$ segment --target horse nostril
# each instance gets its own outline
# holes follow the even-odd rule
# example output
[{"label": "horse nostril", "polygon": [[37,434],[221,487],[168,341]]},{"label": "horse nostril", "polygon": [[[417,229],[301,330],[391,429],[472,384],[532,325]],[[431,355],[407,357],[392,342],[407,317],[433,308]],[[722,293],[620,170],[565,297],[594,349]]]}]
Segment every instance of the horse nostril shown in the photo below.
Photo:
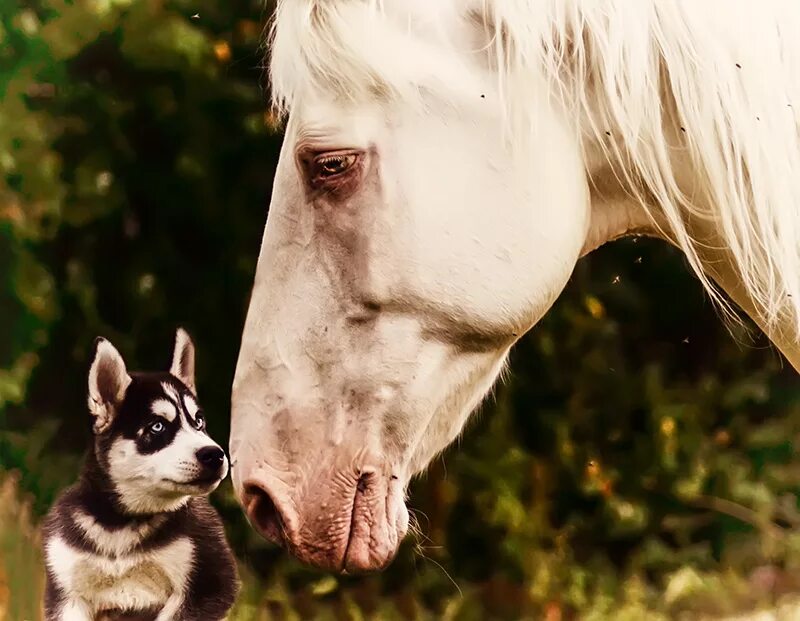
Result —
[{"label": "horse nostril", "polygon": [[225,455],[223,450],[216,446],[209,446],[199,449],[196,453],[196,459],[205,467],[211,469],[220,467],[223,463]]},{"label": "horse nostril", "polygon": [[374,476],[372,472],[367,472],[360,475],[357,484],[357,491],[362,494],[366,492]]},{"label": "horse nostril", "polygon": [[282,517],[273,499],[267,491],[258,485],[250,483],[245,485],[243,492],[243,505],[250,520],[259,532],[267,539],[276,544],[281,545],[285,542],[284,527]]}]

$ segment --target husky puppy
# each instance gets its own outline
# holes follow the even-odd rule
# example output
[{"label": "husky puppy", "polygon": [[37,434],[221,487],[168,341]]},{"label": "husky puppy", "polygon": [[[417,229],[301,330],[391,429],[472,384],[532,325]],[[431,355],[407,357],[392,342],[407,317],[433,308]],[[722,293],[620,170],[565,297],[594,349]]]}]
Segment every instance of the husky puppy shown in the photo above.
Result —
[{"label": "husky puppy", "polygon": [[47,515],[42,533],[46,565],[45,614],[47,621],[93,621],[97,619],[153,619],[157,621],[218,621],[225,618],[239,589],[235,561],[225,538],[221,520],[206,498],[228,474],[228,462],[224,452],[206,433],[205,420],[196,396],[194,376],[195,348],[187,332],[178,328],[170,373],[129,373],[122,357],[109,341],[99,338],[88,378],[88,406],[94,421],[94,438],[79,481],[60,496]]}]

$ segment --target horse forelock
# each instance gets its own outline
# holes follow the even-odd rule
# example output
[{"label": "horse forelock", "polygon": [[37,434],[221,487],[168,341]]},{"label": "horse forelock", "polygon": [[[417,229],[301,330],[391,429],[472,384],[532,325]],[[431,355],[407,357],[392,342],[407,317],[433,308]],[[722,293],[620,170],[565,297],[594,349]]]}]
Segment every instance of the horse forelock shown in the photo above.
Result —
[{"label": "horse forelock", "polygon": [[[712,297],[726,307],[703,263],[705,239],[697,239],[691,221],[710,222],[764,325],[789,327],[795,340],[800,333],[800,148],[796,112],[800,99],[800,7],[793,2],[734,0],[685,1],[675,0],[481,0],[463,3],[412,2],[417,13],[404,22],[390,11],[399,0],[279,0],[270,35],[270,74],[274,106],[285,114],[305,92],[355,101],[393,98],[415,104],[431,91],[450,102],[474,94],[474,60],[452,39],[453,19],[462,19],[483,30],[486,44],[473,50],[495,73],[508,136],[520,143],[536,131],[537,102],[556,98],[585,142],[599,148],[633,195],[665,226],[664,234],[680,247]],[[678,176],[689,166],[699,183],[689,194]]]},{"label": "horse forelock", "polygon": [[475,76],[462,55],[451,53],[453,47],[444,28],[438,29],[441,16],[427,26],[425,36],[419,37],[419,28],[406,28],[385,11],[383,0],[349,0],[341,1],[307,0],[295,1],[279,0],[268,32],[269,70],[272,105],[277,114],[284,116],[303,94],[320,94],[350,102],[396,99],[413,104],[420,104],[427,93],[448,101],[455,101],[475,83]]}]

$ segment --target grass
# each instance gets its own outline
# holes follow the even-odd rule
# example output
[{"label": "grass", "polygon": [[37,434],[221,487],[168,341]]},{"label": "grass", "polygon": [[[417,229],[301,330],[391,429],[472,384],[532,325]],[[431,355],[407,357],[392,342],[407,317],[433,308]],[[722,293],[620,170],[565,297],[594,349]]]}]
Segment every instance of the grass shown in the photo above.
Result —
[{"label": "grass", "polygon": [[22,497],[18,490],[18,477],[13,473],[0,473],[0,618],[9,621],[40,621],[42,617],[41,605],[44,582],[44,576],[39,533],[33,522],[31,515],[31,499]]}]

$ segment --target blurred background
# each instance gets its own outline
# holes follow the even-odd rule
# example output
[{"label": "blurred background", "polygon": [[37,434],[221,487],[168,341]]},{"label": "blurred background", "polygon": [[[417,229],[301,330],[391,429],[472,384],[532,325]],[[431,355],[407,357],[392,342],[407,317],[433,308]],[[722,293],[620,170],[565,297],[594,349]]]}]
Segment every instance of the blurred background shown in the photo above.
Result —
[{"label": "blurred background", "polygon": [[[607,246],[581,262],[553,311],[513,350],[511,377],[473,419],[463,439],[412,485],[410,502],[417,528],[388,572],[366,577],[337,577],[306,569],[261,539],[247,526],[227,483],[214,497],[242,566],[244,589],[232,619],[547,619],[673,619],[739,613],[780,603],[800,589],[799,464],[793,457],[800,437],[800,385],[795,372],[748,325],[726,328],[678,253],[658,242],[633,238]],[[215,438],[228,440],[229,393],[281,138],[268,110],[261,34],[270,10],[255,0],[1,0],[0,5],[0,619],[38,621],[42,574],[37,525],[60,489],[73,482],[90,435],[84,395],[90,350],[97,334],[112,339],[133,369],[167,368],[176,325],[187,326],[198,346],[198,387]]]}]

